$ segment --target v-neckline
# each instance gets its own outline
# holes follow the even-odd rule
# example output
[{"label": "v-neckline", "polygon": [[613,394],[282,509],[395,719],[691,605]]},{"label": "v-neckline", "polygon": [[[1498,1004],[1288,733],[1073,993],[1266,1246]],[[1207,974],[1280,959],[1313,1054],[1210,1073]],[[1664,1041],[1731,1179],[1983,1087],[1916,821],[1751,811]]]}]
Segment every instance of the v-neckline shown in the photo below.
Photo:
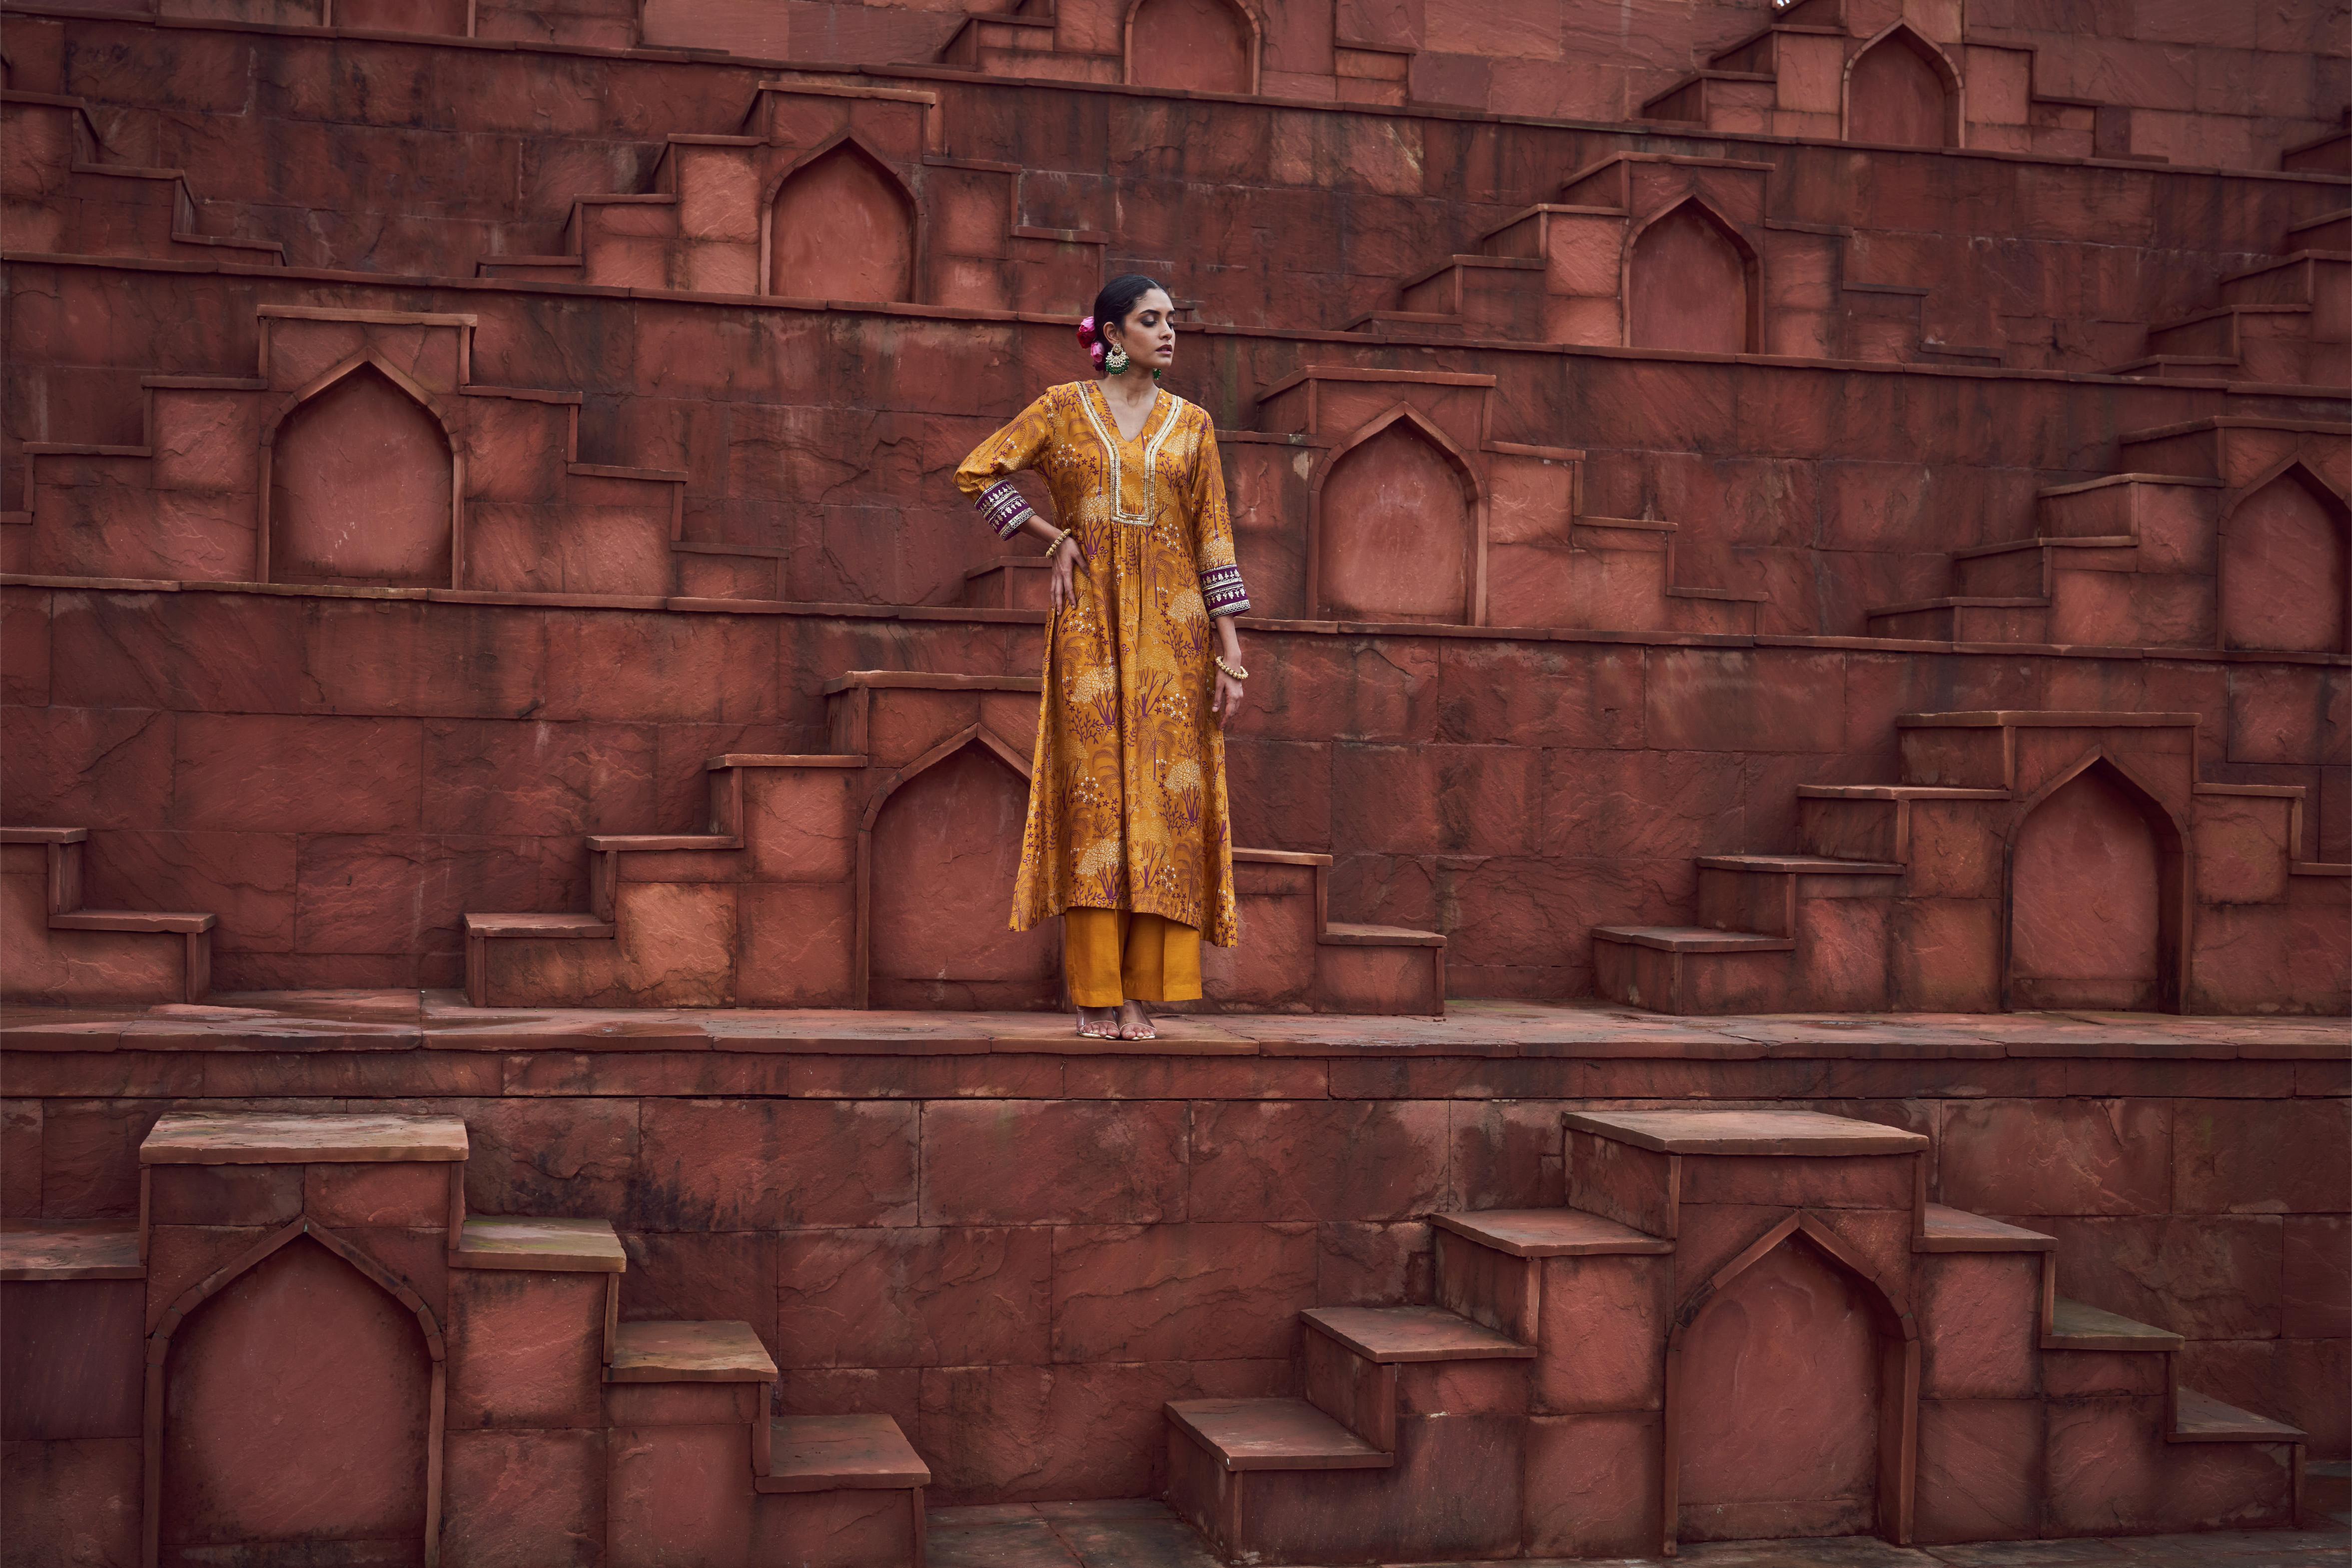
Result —
[{"label": "v-neckline", "polygon": [[1117,409],[1109,404],[1107,394],[1102,391],[1099,382],[1089,382],[1087,385],[1090,392],[1100,401],[1104,414],[1108,417],[1111,429],[1123,446],[1136,446],[1141,441],[1160,409],[1163,390],[1155,385],[1151,402],[1147,407],[1144,418],[1134,436],[1128,436],[1120,426]]}]

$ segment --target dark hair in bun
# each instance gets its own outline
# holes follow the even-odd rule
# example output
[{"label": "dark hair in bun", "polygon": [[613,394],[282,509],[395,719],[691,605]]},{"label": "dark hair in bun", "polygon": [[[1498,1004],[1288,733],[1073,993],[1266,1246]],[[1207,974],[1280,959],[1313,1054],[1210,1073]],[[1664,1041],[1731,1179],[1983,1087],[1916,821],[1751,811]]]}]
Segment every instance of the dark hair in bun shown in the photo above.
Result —
[{"label": "dark hair in bun", "polygon": [[[1113,279],[1098,292],[1088,318],[1094,344],[1108,348],[1102,329],[1109,325],[1122,323],[1143,295],[1153,290],[1165,291],[1163,286],[1151,278],[1138,274],[1125,274]],[[1096,353],[1097,363],[1100,363],[1100,353]]]}]

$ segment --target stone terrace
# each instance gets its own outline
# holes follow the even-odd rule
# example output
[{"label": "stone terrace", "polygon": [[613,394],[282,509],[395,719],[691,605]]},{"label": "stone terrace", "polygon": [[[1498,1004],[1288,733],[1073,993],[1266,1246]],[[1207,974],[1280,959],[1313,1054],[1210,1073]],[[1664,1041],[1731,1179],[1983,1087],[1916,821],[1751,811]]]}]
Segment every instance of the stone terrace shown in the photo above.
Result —
[{"label": "stone terrace", "polygon": [[628,1249],[622,1317],[751,1321],[775,1353],[783,1415],[867,1408],[893,1415],[931,1468],[937,1504],[1152,1495],[1161,1487],[1160,1402],[1284,1394],[1298,1310],[1425,1300],[1431,1286],[1431,1212],[1561,1204],[1560,1112],[1612,1106],[1796,1104],[1910,1129],[1932,1140],[1928,1197],[2057,1237],[2061,1292],[2180,1332],[2182,1377],[2202,1391],[2303,1425],[2318,1458],[2342,1454],[2347,1436],[2334,1393],[2352,1373],[2342,1308],[2352,1048],[2339,1022],[2074,1013],[1672,1018],[1624,1009],[1456,1001],[1446,1018],[1171,1017],[1155,1043],[1079,1041],[1065,1018],[1030,1014],[471,1009],[448,992],[270,994],[112,1011],[11,1009],[0,1037],[6,1078],[5,1212],[59,1225],[135,1214],[140,1140],[166,1110],[429,1110],[466,1121],[469,1210],[612,1221]]}]

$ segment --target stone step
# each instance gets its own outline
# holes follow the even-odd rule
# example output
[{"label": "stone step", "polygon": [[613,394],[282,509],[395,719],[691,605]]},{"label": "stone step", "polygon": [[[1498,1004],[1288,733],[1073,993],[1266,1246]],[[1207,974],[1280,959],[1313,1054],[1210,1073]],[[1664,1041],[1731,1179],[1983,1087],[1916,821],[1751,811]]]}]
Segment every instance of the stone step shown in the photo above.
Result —
[{"label": "stone step", "polygon": [[1276,1397],[1171,1401],[1163,1407],[1169,1418],[1203,1449],[1223,1471],[1380,1469],[1393,1466],[1394,1456],[1382,1451],[1304,1400]]},{"label": "stone step", "polygon": [[142,1165],[184,1165],[375,1163],[463,1163],[469,1150],[466,1123],[458,1117],[377,1114],[219,1113],[173,1113],[163,1116],[139,1146]]},{"label": "stone step", "polygon": [[1796,952],[1795,939],[1785,934],[1702,926],[1675,927],[1595,927],[1592,933],[1594,990],[1609,1001],[1675,1016],[1738,1012],[1775,1012],[1784,1010],[1789,987],[1789,955]]},{"label": "stone step", "polygon": [[776,1363],[748,1322],[723,1321],[635,1321],[619,1324],[606,1381],[613,1383],[727,1383],[773,1382],[778,1375]]},{"label": "stone step", "polygon": [[591,835],[586,837],[586,847],[593,853],[651,853],[673,851],[719,851],[740,849],[744,844],[740,836],[719,834],[692,834],[672,835],[645,834],[641,835]]},{"label": "stone step", "polygon": [[2042,1349],[2138,1352],[2167,1352],[2180,1349],[2184,1342],[2181,1335],[2070,1299],[2053,1299],[2050,1325],[2042,1337]]},{"label": "stone step", "polygon": [[627,1254],[609,1220],[593,1219],[475,1216],[465,1219],[448,1261],[455,1268],[560,1272],[625,1273]]},{"label": "stone step", "polygon": [[2291,226],[2287,231],[2289,244],[2297,248],[2319,248],[2352,251],[2352,208],[2337,208],[2302,220]]},{"label": "stone step", "polygon": [[2308,1434],[2291,1425],[2245,1411],[2181,1384],[2174,1389],[2172,1421],[2167,1437],[2171,1442],[2305,1443]]},{"label": "stone step", "polygon": [[[0,828],[0,868],[11,891],[5,902],[6,931],[0,938],[12,952],[0,989],[10,1000],[68,1004],[102,1001],[200,1002],[209,993],[214,914],[198,912],[86,909],[82,904],[87,828],[36,826]],[[52,939],[46,932],[75,933]]]},{"label": "stone step", "polygon": [[891,1416],[869,1414],[783,1417],[770,1421],[770,1457],[766,1473],[756,1479],[757,1490],[769,1493],[799,1493],[842,1489],[889,1489],[929,1486],[932,1475]]},{"label": "stone step", "polygon": [[137,1228],[132,1222],[100,1222],[44,1225],[16,1221],[0,1233],[0,1281],[38,1281],[138,1279],[145,1277]]},{"label": "stone step", "polygon": [[1594,928],[1593,939],[1676,953],[1789,952],[1796,945],[1791,938],[1756,932],[1725,931],[1706,927],[1610,926]]},{"label": "stone step", "polygon": [[1818,1111],[1769,1110],[1569,1111],[1560,1118],[1566,1131],[1669,1154],[1792,1157],[1845,1157],[1916,1153],[1929,1146],[1927,1136],[1903,1129]]},{"label": "stone step", "polygon": [[548,940],[552,939],[606,940],[615,936],[616,925],[591,914],[563,913],[511,912],[506,913],[467,913],[463,920],[467,936],[491,939]]},{"label": "stone step", "polygon": [[1440,932],[1377,924],[1329,921],[1318,934],[1318,942],[1329,945],[1372,946],[1444,947],[1447,939]]},{"label": "stone step", "polygon": [[94,931],[195,933],[213,931],[217,918],[212,913],[173,912],[85,909],[48,916],[49,929]]},{"label": "stone step", "polygon": [[1537,1347],[1520,1342],[1437,1306],[1411,1305],[1388,1308],[1340,1307],[1311,1309],[1299,1313],[1303,1323],[1375,1364],[1534,1358]]},{"label": "stone step", "polygon": [[1914,1242],[1914,1251],[1934,1253],[2049,1252],[2056,1249],[2056,1238],[1937,1203],[1922,1205],[1920,1233]]},{"label": "stone step", "polygon": [[1674,1241],[1648,1235],[1614,1220],[1573,1208],[1553,1208],[1487,1211],[1432,1215],[1432,1223],[1441,1229],[1510,1257],[1524,1258],[1616,1255],[1654,1255],[1673,1252]]},{"label": "stone step", "polygon": [[1801,855],[1736,854],[1696,857],[1696,864],[1703,868],[1765,874],[1865,876],[1899,876],[1907,868],[1900,863],[1869,861]]}]

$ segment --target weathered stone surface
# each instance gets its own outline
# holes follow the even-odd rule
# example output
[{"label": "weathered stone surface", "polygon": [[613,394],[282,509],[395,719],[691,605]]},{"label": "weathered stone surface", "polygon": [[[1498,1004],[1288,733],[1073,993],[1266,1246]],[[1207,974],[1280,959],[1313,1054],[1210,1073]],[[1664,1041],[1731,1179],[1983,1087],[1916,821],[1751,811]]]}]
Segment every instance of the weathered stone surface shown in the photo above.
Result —
[{"label": "weathered stone surface", "polygon": [[787,1231],[779,1238],[780,1363],[786,1366],[882,1367],[999,1363],[1044,1364],[1049,1355],[1054,1233],[1046,1227],[925,1227]]}]

